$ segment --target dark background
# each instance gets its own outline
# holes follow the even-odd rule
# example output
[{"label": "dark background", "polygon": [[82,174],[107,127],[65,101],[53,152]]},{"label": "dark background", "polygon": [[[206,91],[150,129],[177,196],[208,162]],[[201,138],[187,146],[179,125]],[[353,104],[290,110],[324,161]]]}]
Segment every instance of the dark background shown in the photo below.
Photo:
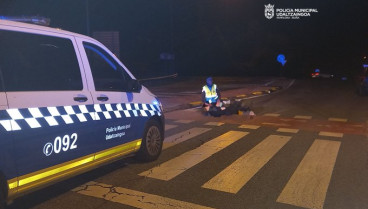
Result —
[{"label": "dark background", "polygon": [[[367,53],[368,39],[368,1],[358,0],[353,1],[331,0],[281,0],[277,1],[249,0],[108,0],[104,1],[89,0],[90,31],[120,31],[120,58],[130,70],[140,78],[177,73],[181,75],[279,75],[282,69],[276,58],[279,53],[285,54],[287,62],[283,74],[296,76],[307,75],[315,68],[319,68],[323,72],[351,75],[358,71],[361,66],[363,57]],[[65,0],[61,1],[49,0],[0,0],[0,16],[23,16],[39,15],[51,19],[51,27],[56,27],[83,34],[87,34],[86,17],[86,0]],[[264,4],[274,4],[276,8],[316,8],[319,13],[312,13],[312,17],[305,17],[298,20],[288,20],[266,19],[264,15]],[[175,61],[164,61],[159,59],[162,52],[175,53]]]}]

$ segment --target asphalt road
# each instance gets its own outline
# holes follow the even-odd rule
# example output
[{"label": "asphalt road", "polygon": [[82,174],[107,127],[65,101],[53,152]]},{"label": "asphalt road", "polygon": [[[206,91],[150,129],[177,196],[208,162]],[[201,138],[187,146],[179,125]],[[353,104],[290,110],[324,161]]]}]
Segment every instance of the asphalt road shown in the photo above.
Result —
[{"label": "asphalt road", "polygon": [[243,115],[223,116],[219,118],[206,117],[201,114],[199,109],[183,110],[167,113],[165,150],[157,161],[150,163],[140,163],[131,158],[124,159],[25,196],[15,201],[9,208],[16,209],[30,208],[35,209],[72,209],[163,208],[286,208],[324,208],[328,209],[351,208],[368,208],[368,97],[356,96],[352,83],[335,80],[321,80],[298,80],[290,88],[265,96],[246,100],[257,115],[253,120]]}]

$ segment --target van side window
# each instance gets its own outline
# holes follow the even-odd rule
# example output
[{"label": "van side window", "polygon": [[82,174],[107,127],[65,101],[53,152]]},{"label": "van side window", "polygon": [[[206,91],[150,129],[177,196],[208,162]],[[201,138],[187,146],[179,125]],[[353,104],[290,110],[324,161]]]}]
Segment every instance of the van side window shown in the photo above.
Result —
[{"label": "van side window", "polygon": [[82,90],[83,87],[80,70],[74,47],[70,39],[19,32],[0,30],[0,67],[3,84],[5,91],[51,91],[74,90]]},{"label": "van side window", "polygon": [[122,66],[111,56],[107,52],[101,48],[93,44],[84,42],[83,44],[88,58],[94,81],[95,89],[97,91],[123,91],[121,92],[129,91],[127,86],[128,82],[132,79],[126,72]]}]

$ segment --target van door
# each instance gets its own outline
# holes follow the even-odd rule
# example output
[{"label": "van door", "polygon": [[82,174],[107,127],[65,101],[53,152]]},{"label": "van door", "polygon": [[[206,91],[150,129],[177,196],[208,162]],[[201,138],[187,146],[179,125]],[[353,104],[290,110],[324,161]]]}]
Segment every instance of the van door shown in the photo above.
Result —
[{"label": "van door", "polygon": [[141,94],[137,92],[132,92],[132,88],[129,84],[133,83],[134,79],[127,72],[124,68],[107,49],[100,45],[86,41],[79,41],[80,48],[83,48],[85,53],[80,53],[89,62],[85,62],[85,68],[90,70],[93,77],[89,79],[93,81],[89,85],[91,88],[91,93],[95,103],[95,109],[100,119],[98,124],[94,130],[99,141],[100,146],[100,150],[106,149],[130,142],[134,148],[136,142],[140,143],[143,133],[144,126],[149,116],[148,107],[141,103]]},{"label": "van door", "polygon": [[49,33],[38,34],[28,33],[0,30],[0,59],[1,67],[4,78],[4,87],[7,94],[9,108],[4,117],[12,121],[11,133],[14,137],[14,143],[19,179],[19,190],[42,183],[51,177],[80,164],[76,163],[67,166],[67,162],[77,159],[92,153],[93,137],[89,127],[92,117],[90,113],[93,103],[90,93],[86,87],[86,82],[82,65],[75,49],[75,40],[73,36],[61,35]]}]

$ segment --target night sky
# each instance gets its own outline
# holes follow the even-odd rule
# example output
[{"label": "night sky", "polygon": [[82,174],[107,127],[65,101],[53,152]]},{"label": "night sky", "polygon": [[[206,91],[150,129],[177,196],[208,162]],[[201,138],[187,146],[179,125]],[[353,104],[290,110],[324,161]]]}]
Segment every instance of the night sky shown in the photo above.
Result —
[{"label": "night sky", "polygon": [[[132,72],[140,77],[145,77],[168,74],[177,72],[182,75],[278,75],[282,69],[275,57],[280,53],[285,54],[287,62],[283,70],[291,75],[306,75],[314,69],[319,68],[323,71],[350,75],[359,70],[363,57],[368,51],[368,1],[358,0],[353,1],[329,0],[281,0],[277,1],[251,0],[109,0],[105,1],[89,0],[90,31],[120,31],[120,58]],[[0,0],[0,16],[40,15],[51,19],[51,27],[56,27],[79,33],[86,34],[86,0],[73,1],[37,0],[30,1],[10,0]],[[290,20],[266,19],[264,15],[264,4],[274,4],[276,8],[316,8],[319,12],[297,20]],[[175,61],[162,61],[159,56],[161,52],[175,53]]]}]

